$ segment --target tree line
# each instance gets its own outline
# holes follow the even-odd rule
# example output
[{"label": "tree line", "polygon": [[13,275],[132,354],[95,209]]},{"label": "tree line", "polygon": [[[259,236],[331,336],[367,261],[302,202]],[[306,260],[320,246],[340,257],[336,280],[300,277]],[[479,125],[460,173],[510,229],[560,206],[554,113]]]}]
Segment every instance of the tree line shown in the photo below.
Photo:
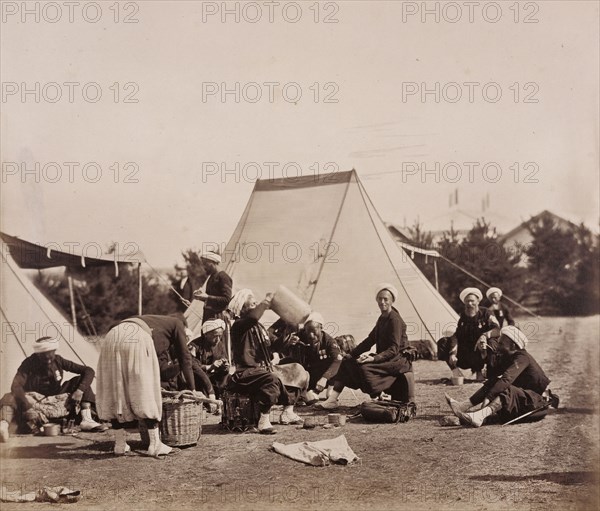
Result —
[{"label": "tree line", "polygon": [[[500,240],[494,227],[483,219],[477,220],[470,231],[462,239],[452,230],[445,232],[439,242],[434,244],[431,233],[424,231],[418,222],[409,229],[411,243],[420,248],[437,250],[443,256],[437,262],[439,291],[455,310],[459,311],[462,307],[458,295],[463,288],[470,286],[478,287],[485,293],[486,287],[477,280],[460,270],[457,266],[491,286],[501,288],[505,294],[540,315],[588,315],[600,312],[600,258],[598,237],[582,224],[568,228],[561,228],[550,218],[543,218],[540,224],[532,224],[527,227],[533,239],[525,245],[505,246]],[[431,282],[435,282],[433,262],[431,257],[426,258],[415,253],[414,262]]]},{"label": "tree line", "polygon": [[[443,257],[437,262],[439,291],[456,311],[463,309],[457,294],[465,287],[474,286],[485,292],[485,286],[455,266],[460,267],[479,279],[503,290],[505,294],[541,315],[586,315],[600,313],[600,259],[598,237],[582,224],[568,229],[560,228],[548,217],[539,225],[528,226],[533,239],[526,246],[506,247],[500,242],[495,228],[483,220],[478,220],[462,240],[451,230],[445,233],[439,242],[434,244],[431,233],[424,231],[418,222],[409,231],[412,245],[425,249],[436,249]],[[81,332],[87,335],[103,335],[118,321],[138,312],[138,280],[137,269],[134,265],[122,267],[116,277],[114,267],[90,268],[69,273],[74,277],[74,293],[78,326]],[[147,314],[168,314],[176,311],[179,299],[171,288],[178,281],[175,267],[166,277],[156,274],[142,274],[143,298],[143,312]],[[67,318],[71,318],[70,296],[67,282],[68,270],[61,275],[38,272],[34,282],[63,312]],[[195,290],[204,284],[207,274],[201,259],[196,251],[188,249],[181,253]],[[436,283],[432,258],[414,253],[414,262],[431,282]]]}]

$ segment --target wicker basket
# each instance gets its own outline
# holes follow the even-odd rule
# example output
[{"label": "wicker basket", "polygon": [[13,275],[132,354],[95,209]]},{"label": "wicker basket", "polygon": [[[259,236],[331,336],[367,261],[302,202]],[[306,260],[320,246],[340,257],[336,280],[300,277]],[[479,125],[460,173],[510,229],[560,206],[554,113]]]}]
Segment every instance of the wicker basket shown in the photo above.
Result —
[{"label": "wicker basket", "polygon": [[160,423],[160,427],[161,439],[163,443],[172,447],[189,446],[196,444],[201,434],[202,412],[202,407],[201,403],[189,399],[181,398],[177,399],[169,398],[163,398],[163,402],[162,419]]}]

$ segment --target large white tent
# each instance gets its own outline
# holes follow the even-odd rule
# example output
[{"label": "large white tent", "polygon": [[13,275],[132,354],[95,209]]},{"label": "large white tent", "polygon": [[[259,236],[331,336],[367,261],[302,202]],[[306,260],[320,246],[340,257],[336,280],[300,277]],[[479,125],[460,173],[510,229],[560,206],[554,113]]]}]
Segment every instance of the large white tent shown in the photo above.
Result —
[{"label": "large white tent", "polygon": [[445,326],[456,323],[458,316],[412,261],[409,255],[397,246],[374,207],[356,173],[352,171],[316,176],[258,180],[243,214],[223,254],[222,267],[232,276],[235,289],[251,288],[259,297],[283,284],[325,316],[326,330],[333,335],[352,334],[360,341],[372,329],[379,314],[374,289],[378,283],[389,282],[397,288],[400,296],[395,304],[407,325],[409,340],[424,340],[436,342]]}]

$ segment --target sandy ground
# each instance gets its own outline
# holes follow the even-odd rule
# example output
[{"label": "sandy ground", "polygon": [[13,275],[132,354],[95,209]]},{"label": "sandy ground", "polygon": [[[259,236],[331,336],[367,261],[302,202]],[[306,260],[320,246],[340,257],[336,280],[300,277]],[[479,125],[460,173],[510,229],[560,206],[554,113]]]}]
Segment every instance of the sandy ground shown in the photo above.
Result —
[{"label": "sandy ground", "polygon": [[[341,428],[306,430],[293,426],[279,426],[277,436],[225,433],[218,427],[218,417],[208,416],[198,445],[159,461],[140,453],[139,435],[131,431],[133,454],[118,458],[111,455],[111,432],[79,434],[75,437],[13,437],[8,444],[0,444],[2,483],[9,490],[34,490],[42,487],[62,485],[83,491],[83,499],[75,504],[53,505],[53,508],[112,510],[122,509],[163,509],[244,510],[273,509],[332,510],[357,508],[423,510],[576,510],[599,509],[598,475],[600,438],[598,414],[599,318],[545,318],[541,320],[522,319],[532,340],[529,349],[552,380],[550,387],[560,396],[562,406],[540,422],[510,426],[492,425],[477,429],[439,426],[439,418],[449,414],[443,396],[445,391],[457,398],[466,398],[479,387],[474,383],[452,388],[440,382],[449,375],[443,362],[419,361],[415,364],[419,417],[405,424],[368,424],[358,419]],[[332,438],[342,433],[361,460],[352,466],[309,467],[269,451],[272,441],[287,443]],[[2,510],[48,509],[49,503],[2,503]],[[347,389],[342,396],[348,414],[358,402]],[[301,415],[318,415],[320,422],[326,423],[326,415],[307,407],[297,409]]]}]

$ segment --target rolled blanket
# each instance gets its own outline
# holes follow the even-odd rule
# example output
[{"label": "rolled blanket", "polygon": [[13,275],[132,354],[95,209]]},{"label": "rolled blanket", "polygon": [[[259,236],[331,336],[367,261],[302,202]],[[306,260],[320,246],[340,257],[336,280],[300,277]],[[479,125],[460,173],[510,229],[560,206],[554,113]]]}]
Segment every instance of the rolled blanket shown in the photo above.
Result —
[{"label": "rolled blanket", "polygon": [[293,387],[305,390],[307,389],[310,378],[308,371],[301,365],[297,363],[288,363],[290,364],[273,365],[273,373],[278,376],[284,385],[289,387]]},{"label": "rolled blanket", "polygon": [[69,398],[69,394],[68,393],[51,396],[44,396],[40,393],[30,392],[25,395],[27,400],[35,410],[41,412],[46,418],[51,419],[66,417],[70,413],[67,407],[67,402]]}]

